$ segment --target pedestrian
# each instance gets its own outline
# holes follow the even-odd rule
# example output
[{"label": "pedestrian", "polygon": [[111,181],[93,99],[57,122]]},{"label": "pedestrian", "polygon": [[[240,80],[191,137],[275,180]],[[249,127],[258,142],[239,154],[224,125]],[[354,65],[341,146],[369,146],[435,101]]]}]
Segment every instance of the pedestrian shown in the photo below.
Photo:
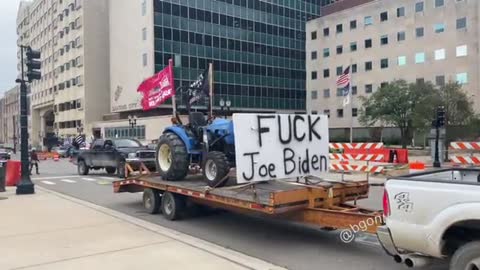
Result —
[{"label": "pedestrian", "polygon": [[38,166],[39,160],[38,156],[36,152],[36,149],[32,149],[31,151],[30,158],[30,176],[33,168],[35,165],[36,171],[37,176],[39,173],[39,168]]}]

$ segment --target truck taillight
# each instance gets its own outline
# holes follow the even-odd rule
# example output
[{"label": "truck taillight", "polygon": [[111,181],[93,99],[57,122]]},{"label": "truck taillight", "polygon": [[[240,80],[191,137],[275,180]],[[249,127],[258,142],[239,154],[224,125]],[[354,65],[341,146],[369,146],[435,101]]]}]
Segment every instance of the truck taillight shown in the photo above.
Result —
[{"label": "truck taillight", "polygon": [[386,217],[390,216],[391,212],[390,210],[389,197],[387,190],[385,188],[383,198],[383,206],[384,216]]}]

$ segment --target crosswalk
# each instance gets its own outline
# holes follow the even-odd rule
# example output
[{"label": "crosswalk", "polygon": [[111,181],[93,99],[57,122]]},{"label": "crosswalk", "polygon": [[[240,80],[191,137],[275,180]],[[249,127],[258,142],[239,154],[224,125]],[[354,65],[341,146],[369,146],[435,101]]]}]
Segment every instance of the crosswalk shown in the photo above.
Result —
[{"label": "crosswalk", "polygon": [[51,186],[60,184],[64,184],[71,185],[69,184],[90,183],[95,183],[101,185],[110,185],[114,181],[119,179],[114,177],[100,176],[93,176],[85,177],[73,175],[69,176],[62,176],[42,177],[32,178],[33,181],[47,185]]}]

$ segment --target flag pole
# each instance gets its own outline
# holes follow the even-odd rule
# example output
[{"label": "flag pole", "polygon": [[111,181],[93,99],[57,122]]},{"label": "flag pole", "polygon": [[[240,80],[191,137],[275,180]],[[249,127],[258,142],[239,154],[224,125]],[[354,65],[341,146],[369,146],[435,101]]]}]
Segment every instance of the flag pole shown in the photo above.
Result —
[{"label": "flag pole", "polygon": [[213,63],[209,63],[208,81],[209,83],[209,97],[210,95],[209,102],[210,100],[209,109],[209,118],[212,119],[213,117],[213,103],[214,99],[213,92],[213,78],[214,80],[213,73]]},{"label": "flag pole", "polygon": [[353,95],[352,91],[353,79],[352,60],[350,58],[350,81],[349,86],[350,104],[350,143],[353,143]]},{"label": "flag pole", "polygon": [[[175,93],[172,97],[172,113],[173,117],[176,117],[177,112],[176,99],[176,91]],[[171,78],[173,77],[173,60],[171,59],[170,58],[168,64],[169,66]],[[172,88],[175,92],[175,87],[173,79],[172,81],[173,86]]]}]

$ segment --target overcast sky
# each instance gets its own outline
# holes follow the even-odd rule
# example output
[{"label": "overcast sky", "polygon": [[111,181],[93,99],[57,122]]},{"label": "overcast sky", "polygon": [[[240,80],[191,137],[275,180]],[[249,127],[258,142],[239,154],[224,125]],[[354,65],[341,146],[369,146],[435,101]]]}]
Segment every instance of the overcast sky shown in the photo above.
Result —
[{"label": "overcast sky", "polygon": [[3,96],[3,92],[15,86],[15,80],[17,76],[17,71],[16,69],[17,63],[16,52],[17,54],[16,42],[17,38],[16,29],[16,16],[20,0],[0,0],[0,72],[0,96]]}]

